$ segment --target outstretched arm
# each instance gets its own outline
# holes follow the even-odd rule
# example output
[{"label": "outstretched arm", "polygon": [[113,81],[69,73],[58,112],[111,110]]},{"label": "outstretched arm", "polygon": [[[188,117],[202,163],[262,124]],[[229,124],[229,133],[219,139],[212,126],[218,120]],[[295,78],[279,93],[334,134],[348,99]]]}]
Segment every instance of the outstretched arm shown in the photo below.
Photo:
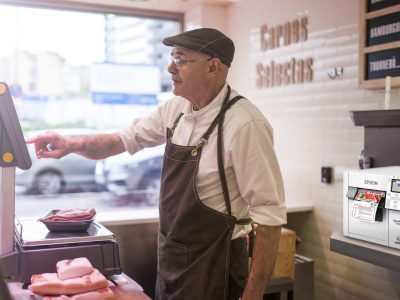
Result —
[{"label": "outstretched arm", "polygon": [[53,131],[49,131],[27,140],[26,142],[35,145],[35,150],[37,158],[54,158],[58,159],[71,153],[75,153],[90,159],[102,159],[114,155],[119,154],[125,151],[124,145],[119,135],[115,133],[109,134],[99,134],[78,136],[74,137],[68,136],[63,136]]},{"label": "outstretched arm", "polygon": [[266,288],[269,282],[274,266],[277,257],[279,244],[281,233],[281,226],[273,226],[257,225],[255,232],[255,238],[252,256],[251,267],[246,287],[241,300],[262,300]]}]

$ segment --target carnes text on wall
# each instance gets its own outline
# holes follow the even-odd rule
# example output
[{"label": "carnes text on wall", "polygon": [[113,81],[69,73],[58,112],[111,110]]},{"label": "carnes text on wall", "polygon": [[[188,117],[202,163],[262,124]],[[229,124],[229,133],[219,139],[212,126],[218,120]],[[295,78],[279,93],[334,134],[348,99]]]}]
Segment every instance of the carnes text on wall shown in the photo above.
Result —
[{"label": "carnes text on wall", "polygon": [[[298,84],[306,82],[311,82],[313,78],[313,60],[311,57],[303,58],[297,58],[293,57],[289,60],[283,61],[277,61],[273,60],[262,62],[256,64],[256,85],[258,89],[267,88],[285,85]],[[260,28],[260,50],[263,52],[273,49],[290,46],[291,44],[302,43],[308,39],[308,20],[307,16],[304,16],[285,23],[273,26],[269,26],[268,24],[262,24]]]}]

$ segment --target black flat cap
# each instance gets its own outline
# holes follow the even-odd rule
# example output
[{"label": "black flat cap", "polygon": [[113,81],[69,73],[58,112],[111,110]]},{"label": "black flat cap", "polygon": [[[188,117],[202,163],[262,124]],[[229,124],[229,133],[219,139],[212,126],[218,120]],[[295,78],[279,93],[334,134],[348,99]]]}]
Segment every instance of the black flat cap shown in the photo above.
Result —
[{"label": "black flat cap", "polygon": [[224,64],[230,67],[232,61],[234,56],[235,47],[233,41],[221,32],[215,29],[211,28],[202,28],[198,29],[187,31],[174,36],[168,37],[163,39],[163,43],[168,46],[179,46],[210,55],[210,56],[219,58]]}]

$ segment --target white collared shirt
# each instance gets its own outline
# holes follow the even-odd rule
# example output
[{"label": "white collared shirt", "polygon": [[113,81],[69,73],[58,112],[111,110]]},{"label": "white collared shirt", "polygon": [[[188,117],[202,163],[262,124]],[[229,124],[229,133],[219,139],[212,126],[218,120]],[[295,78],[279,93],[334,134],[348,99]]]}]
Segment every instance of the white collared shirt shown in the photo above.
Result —
[{"label": "white collared shirt", "polygon": [[[223,128],[224,144],[223,150],[225,171],[231,203],[232,215],[238,219],[251,218],[255,223],[274,226],[286,224],[286,209],[285,205],[283,181],[273,146],[273,131],[269,123],[256,106],[246,99],[241,99],[226,112]],[[179,113],[184,112],[175,130],[171,142],[178,145],[189,146],[196,146],[218,113],[227,91],[227,83],[213,101],[198,111],[194,111],[190,102],[181,97],[175,97],[158,107],[148,116],[136,119],[127,127],[119,132],[127,151],[132,154],[146,147],[151,147],[165,143],[167,127],[171,128]],[[206,144],[203,148],[195,181],[199,197],[204,204],[220,212],[227,213],[218,170],[217,159],[217,128],[215,128]],[[236,225],[233,238],[241,237],[250,231],[250,226]],[[232,89],[230,99],[239,94]]]}]

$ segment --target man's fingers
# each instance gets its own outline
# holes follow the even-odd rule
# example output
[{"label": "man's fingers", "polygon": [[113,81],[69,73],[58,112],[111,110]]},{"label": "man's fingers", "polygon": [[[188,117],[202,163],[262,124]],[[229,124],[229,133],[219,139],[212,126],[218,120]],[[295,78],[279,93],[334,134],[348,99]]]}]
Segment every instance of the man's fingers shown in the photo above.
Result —
[{"label": "man's fingers", "polygon": [[62,155],[61,151],[57,150],[49,151],[45,150],[45,147],[44,149],[40,149],[40,150],[36,152],[36,155],[38,159],[45,158],[53,158],[58,159],[63,156]]},{"label": "man's fingers", "polygon": [[25,142],[28,144],[34,144],[35,150],[36,155],[38,159],[43,158],[54,158],[58,159],[65,155],[65,146],[63,145],[63,141],[57,133],[50,131],[43,134],[40,134],[26,140]]},{"label": "man's fingers", "polygon": [[36,143],[34,144],[35,148],[35,152],[38,153],[40,151],[44,151],[48,150],[46,148],[46,143]]},{"label": "man's fingers", "polygon": [[47,143],[47,144],[58,140],[58,134],[52,131],[46,131],[45,133],[39,134],[30,138],[29,137],[26,141],[26,143],[30,144],[35,143]]},{"label": "man's fingers", "polygon": [[26,143],[30,144],[34,143],[38,143],[43,142],[50,139],[50,137],[49,136],[41,135],[37,135],[31,138],[28,138],[26,141]]}]

